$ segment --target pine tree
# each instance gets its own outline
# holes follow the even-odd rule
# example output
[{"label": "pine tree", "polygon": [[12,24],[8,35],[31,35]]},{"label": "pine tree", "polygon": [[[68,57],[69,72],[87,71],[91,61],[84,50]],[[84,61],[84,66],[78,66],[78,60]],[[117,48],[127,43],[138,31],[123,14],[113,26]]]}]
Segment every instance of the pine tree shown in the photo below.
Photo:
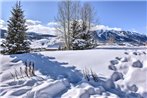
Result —
[{"label": "pine tree", "polygon": [[80,49],[79,45],[78,47],[77,38],[78,40],[80,36],[79,35],[79,34],[82,28],[80,26],[78,21],[74,20],[73,21],[71,25],[71,27],[72,37],[71,35],[72,39],[71,46],[73,50],[74,50]]},{"label": "pine tree", "polygon": [[76,21],[74,20],[71,25],[72,37],[72,49],[74,50],[78,50],[87,49],[94,48],[96,45],[94,37],[93,32],[88,29],[90,28],[86,27],[86,25],[82,22],[81,24],[80,21]]},{"label": "pine tree", "polygon": [[20,1],[18,2],[17,2],[15,6],[12,10],[11,12],[12,16],[10,18],[8,22],[8,33],[6,39],[5,43],[4,41],[3,43],[4,49],[4,53],[8,54],[12,54],[21,53],[29,52],[29,42],[28,42],[26,37],[27,25],[26,27],[25,22],[26,20],[24,18],[23,12],[24,14],[24,12],[21,7]]}]

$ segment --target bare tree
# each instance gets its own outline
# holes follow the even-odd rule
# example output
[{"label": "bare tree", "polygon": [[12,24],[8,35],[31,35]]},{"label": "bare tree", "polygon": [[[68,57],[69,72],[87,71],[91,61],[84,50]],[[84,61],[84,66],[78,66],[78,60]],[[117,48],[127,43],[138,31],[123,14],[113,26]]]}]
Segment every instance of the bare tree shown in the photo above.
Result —
[{"label": "bare tree", "polygon": [[80,17],[81,13],[80,15],[81,7],[80,1],[74,1],[73,4],[72,8],[73,6],[72,10],[74,11],[72,11],[73,15],[73,17],[72,17],[74,21],[79,21],[81,16]]},{"label": "bare tree", "polygon": [[91,5],[90,3],[86,2],[82,5],[84,6],[81,8],[81,12],[82,12],[81,18],[83,22],[83,29],[86,30],[86,29],[90,30],[91,26],[91,24],[93,21],[95,17],[94,17],[96,13],[94,9]]},{"label": "bare tree", "polygon": [[70,48],[70,40],[71,42],[70,35],[70,23],[72,19],[72,8],[73,4],[71,0],[67,0],[65,1],[61,1],[58,6],[58,15],[56,19],[57,23],[58,21],[60,25],[61,26],[57,28],[58,32],[60,32],[65,36],[63,36],[65,48],[69,50]]}]

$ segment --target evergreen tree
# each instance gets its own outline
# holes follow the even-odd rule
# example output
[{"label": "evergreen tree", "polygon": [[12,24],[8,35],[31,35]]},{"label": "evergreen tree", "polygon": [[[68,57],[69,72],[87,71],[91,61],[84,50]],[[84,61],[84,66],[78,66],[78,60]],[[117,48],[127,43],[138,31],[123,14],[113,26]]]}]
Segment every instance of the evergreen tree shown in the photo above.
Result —
[{"label": "evergreen tree", "polygon": [[72,37],[72,49],[74,50],[78,50],[87,49],[94,48],[96,45],[93,33],[93,31],[90,31],[88,27],[85,26],[87,25],[82,22],[81,24],[80,21],[76,21],[74,20],[71,25]]},{"label": "evergreen tree", "polygon": [[80,48],[78,45],[80,43],[77,43],[77,40],[80,39],[79,33],[80,33],[82,28],[80,26],[78,21],[74,20],[73,21],[71,25],[72,39],[71,46],[73,50],[81,49]]},{"label": "evergreen tree", "polygon": [[25,25],[25,21],[23,13],[24,11],[22,10],[20,2],[17,2],[15,6],[12,10],[11,12],[12,16],[10,18],[8,22],[8,33],[6,39],[6,40],[7,41],[3,42],[4,50],[3,52],[7,54],[13,54],[20,53],[29,52],[29,42],[27,40],[26,36],[27,26]]}]

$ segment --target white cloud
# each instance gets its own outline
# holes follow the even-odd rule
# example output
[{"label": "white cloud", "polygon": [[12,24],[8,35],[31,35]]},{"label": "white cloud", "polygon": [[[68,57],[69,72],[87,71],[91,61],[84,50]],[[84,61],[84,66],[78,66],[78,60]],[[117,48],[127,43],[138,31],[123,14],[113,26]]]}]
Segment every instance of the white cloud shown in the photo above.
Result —
[{"label": "white cloud", "polygon": [[[41,24],[41,21],[36,20],[32,20],[28,19],[27,21],[26,19],[26,24],[28,29],[27,32],[34,32],[42,34],[45,34],[56,35],[56,30],[54,26],[52,25],[57,25],[57,23],[53,22],[49,22],[47,26]],[[1,19],[0,20],[0,29],[4,29],[7,30],[7,26],[5,21]]]},{"label": "white cloud", "polygon": [[50,22],[47,24],[49,27],[53,27],[58,26],[58,23],[56,22]]},{"label": "white cloud", "polygon": [[[56,23],[55,22],[50,22],[50,23],[48,23],[49,25],[46,26],[41,24],[41,22],[37,20],[26,20],[26,24],[28,29],[28,32],[36,32],[36,33],[40,33],[40,34],[50,34],[50,35],[56,35],[56,29],[52,26],[51,25],[55,25]],[[50,25],[50,26],[49,26]]]},{"label": "white cloud", "polygon": [[28,32],[34,32],[42,34],[48,34],[55,35],[55,28],[51,28],[46,26],[44,26],[40,24],[36,25],[34,25],[26,27],[28,28]]},{"label": "white cloud", "polygon": [[121,31],[123,29],[115,27],[111,27],[103,25],[97,25],[93,27],[92,26],[92,30],[112,30]]},{"label": "white cloud", "polygon": [[6,24],[6,22],[4,20],[0,19],[0,29],[5,29],[6,30],[7,29]]},{"label": "white cloud", "polygon": [[[56,35],[57,33],[55,27],[56,26],[58,26],[58,23],[56,22],[49,22],[46,26],[41,24],[41,21],[36,20],[32,20],[28,19],[27,21],[26,19],[26,23],[28,30],[27,32],[34,32],[42,34],[47,34]],[[92,30],[103,30],[101,29],[106,30],[115,30],[120,31],[123,29],[115,27],[113,28],[108,26],[102,25],[96,25],[92,27]],[[6,25],[5,21],[0,19],[0,28],[2,29],[6,29]]]},{"label": "white cloud", "polygon": [[32,20],[26,20],[26,22],[27,26],[34,25],[41,24],[41,22],[37,20],[38,21],[34,20],[36,21]]}]

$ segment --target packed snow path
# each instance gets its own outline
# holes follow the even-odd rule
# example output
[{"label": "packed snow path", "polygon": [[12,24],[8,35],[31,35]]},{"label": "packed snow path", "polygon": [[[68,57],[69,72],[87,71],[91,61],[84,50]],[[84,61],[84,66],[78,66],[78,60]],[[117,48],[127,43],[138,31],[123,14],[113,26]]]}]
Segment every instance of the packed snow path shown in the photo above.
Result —
[{"label": "packed snow path", "polygon": [[[0,98],[59,98],[116,98],[147,98],[147,50],[108,50],[100,49],[98,50],[93,50],[71,51],[59,51],[49,52],[31,53],[27,54],[9,55],[0,55],[1,59],[0,72]],[[25,66],[24,62],[34,62],[35,68],[35,76],[27,77],[25,71]],[[97,74],[96,81],[92,76],[91,71]],[[89,80],[86,79],[84,75],[84,71],[86,71],[86,74],[89,78]],[[11,76],[16,74],[18,78]],[[22,73],[20,70],[21,67]],[[16,72],[17,69],[17,74]]]}]

